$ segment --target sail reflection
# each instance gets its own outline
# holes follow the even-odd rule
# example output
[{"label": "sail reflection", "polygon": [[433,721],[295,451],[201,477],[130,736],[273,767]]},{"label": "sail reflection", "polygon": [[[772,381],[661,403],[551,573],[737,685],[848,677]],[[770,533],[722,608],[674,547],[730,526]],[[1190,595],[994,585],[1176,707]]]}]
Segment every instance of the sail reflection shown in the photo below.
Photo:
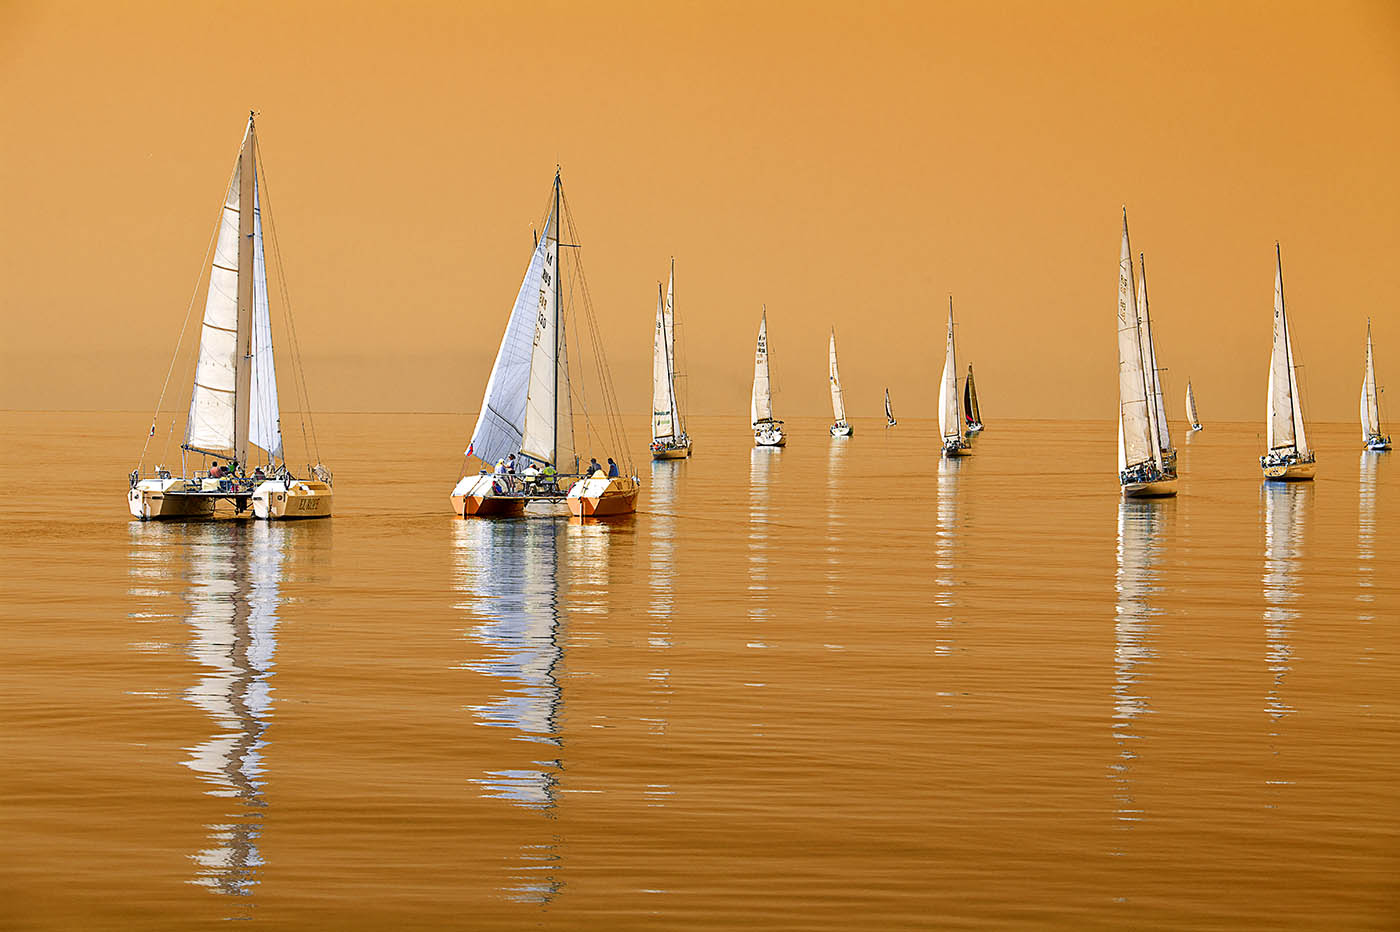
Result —
[{"label": "sail reflection", "polygon": [[[516,807],[552,816],[558,804],[563,742],[559,723],[564,698],[558,679],[562,659],[558,553],[560,536],[571,527],[553,520],[529,519],[510,521],[471,520],[453,523],[455,588],[470,598],[457,606],[481,621],[466,633],[484,649],[464,667],[489,677],[499,691],[485,704],[469,707],[479,726],[507,729],[513,739],[532,748],[519,765],[487,771],[474,780],[482,797],[503,800]],[[560,858],[552,839],[548,843],[521,845],[506,894],[509,898],[529,902],[546,902],[554,897],[563,883],[556,877]]]},{"label": "sail reflection", "polygon": [[196,875],[190,882],[216,893],[244,897],[253,893],[265,864],[260,845],[266,808],[264,755],[273,708],[272,689],[282,574],[288,538],[298,530],[270,522],[217,521],[185,524],[134,522],[129,525],[134,567],[149,562],[149,557],[185,556],[188,652],[203,668],[195,684],[185,691],[184,699],[205,713],[217,729],[208,739],[185,749],[190,755],[184,762],[205,785],[205,794],[227,801],[221,821],[207,826],[209,846],[192,855]]},{"label": "sail reflection", "polygon": [[955,555],[962,519],[959,510],[959,473],[963,466],[963,458],[940,457],[938,467],[938,479],[936,491],[935,572],[936,586],[934,600],[939,609],[934,618],[936,629],[934,655],[947,655],[953,651],[951,629],[955,623],[955,588],[958,584]]},{"label": "sail reflection", "polygon": [[[770,492],[773,473],[776,469],[775,461],[780,454],[776,449],[755,447],[750,450],[750,513],[748,543],[749,581],[749,618],[756,621],[765,620],[768,614],[768,601],[771,536],[770,517]],[[749,646],[765,647],[760,640]]]},{"label": "sail reflection", "polygon": [[1266,700],[1266,709],[1275,722],[1296,710],[1284,698],[1284,680],[1291,669],[1292,653],[1291,640],[1293,623],[1299,614],[1295,606],[1300,596],[1297,586],[1304,534],[1305,496],[1311,493],[1312,484],[1292,483],[1264,483],[1265,543],[1264,570],[1262,579],[1265,608],[1266,661],[1272,677]]},{"label": "sail reflection", "polygon": [[1151,642],[1156,625],[1151,620],[1162,611],[1153,604],[1158,591],[1156,563],[1161,550],[1162,510],[1168,503],[1126,498],[1119,503],[1117,549],[1115,620],[1113,733],[1120,757],[1110,767],[1110,777],[1115,783],[1118,820],[1129,823],[1141,821],[1145,815],[1133,795],[1132,765],[1139,755],[1134,745],[1144,737],[1138,733],[1138,719],[1153,711],[1144,689],[1144,680],[1156,655]]},{"label": "sail reflection", "polygon": [[828,620],[834,619],[837,607],[840,603],[841,585],[841,570],[844,560],[844,538],[846,526],[842,504],[845,497],[843,493],[846,480],[846,461],[848,442],[843,439],[833,439],[829,446],[827,458],[826,563],[824,570],[826,601],[826,616]]},{"label": "sail reflection", "polygon": [[[648,648],[654,660],[646,676],[654,711],[640,717],[649,735],[666,736],[669,730],[669,708],[672,696],[670,661],[672,618],[675,601],[675,483],[680,461],[653,461],[648,515],[650,572],[649,577],[651,595],[648,606]],[[643,793],[647,806],[664,806],[673,793],[668,784],[646,783]]]}]

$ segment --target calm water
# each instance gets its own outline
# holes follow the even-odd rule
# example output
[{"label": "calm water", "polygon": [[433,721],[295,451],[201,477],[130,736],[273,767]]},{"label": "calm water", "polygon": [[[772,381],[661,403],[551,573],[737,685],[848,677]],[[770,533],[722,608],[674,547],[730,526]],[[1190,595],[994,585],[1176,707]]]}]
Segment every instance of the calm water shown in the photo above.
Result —
[{"label": "calm water", "polygon": [[460,521],[447,506],[470,418],[336,415],[318,420],[323,452],[337,474],[337,517],[308,524],[143,524],[126,519],[125,484],[147,415],[1,413],[0,605],[4,611],[4,844],[0,852],[0,921],[13,928],[187,930],[234,918],[273,928],[685,929],[1108,928],[1385,928],[1400,917],[1400,476],[1393,454],[1363,457],[1352,426],[1317,426],[1318,482],[1265,489],[1258,480],[1258,425],[1214,425],[1181,444],[1182,497],[1160,503],[1120,503],[1109,425],[994,421],[969,461],[939,466],[933,424],[860,422],[851,441],[831,441],[821,420],[795,421],[788,450],[754,451],[743,419],[695,419],[696,458],[642,468],[641,514],[616,524]]}]

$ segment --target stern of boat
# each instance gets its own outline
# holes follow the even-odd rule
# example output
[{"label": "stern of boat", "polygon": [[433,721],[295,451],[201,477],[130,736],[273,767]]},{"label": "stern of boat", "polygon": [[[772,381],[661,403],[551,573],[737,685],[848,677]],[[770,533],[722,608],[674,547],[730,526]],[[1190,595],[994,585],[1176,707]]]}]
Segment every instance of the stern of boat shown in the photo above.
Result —
[{"label": "stern of boat", "polygon": [[142,520],[211,517],[214,513],[214,499],[201,496],[190,496],[181,494],[187,484],[182,478],[151,478],[138,480],[128,491],[128,508],[133,517]]},{"label": "stern of boat", "polygon": [[568,492],[567,503],[571,515],[582,518],[601,517],[634,513],[641,485],[636,476],[616,477],[594,476],[579,480]]},{"label": "stern of boat", "polygon": [[329,483],[313,480],[271,480],[260,483],[252,494],[252,505],[255,518],[266,520],[278,520],[331,517],[333,505],[333,492]]},{"label": "stern of boat", "polygon": [[1178,492],[1178,478],[1173,476],[1140,482],[1130,482],[1122,484],[1122,493],[1125,498],[1158,498],[1175,496]]}]

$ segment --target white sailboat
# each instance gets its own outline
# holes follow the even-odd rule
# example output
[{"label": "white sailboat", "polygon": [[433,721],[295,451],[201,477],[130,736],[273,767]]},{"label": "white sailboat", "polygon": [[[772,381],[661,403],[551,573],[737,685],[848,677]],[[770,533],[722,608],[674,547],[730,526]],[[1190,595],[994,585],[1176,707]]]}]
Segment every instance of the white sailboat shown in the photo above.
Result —
[{"label": "white sailboat", "polygon": [[[562,288],[561,247],[576,248],[576,244],[561,243],[563,194],[559,171],[555,172],[552,209],[536,242],[486,386],[480,412],[466,454],[495,467],[461,476],[450,494],[454,509],[461,516],[519,516],[529,503],[567,503],[570,513],[581,518],[634,512],[641,481],[629,470],[612,475],[592,464],[582,473],[575,438]],[[611,442],[616,450],[627,449],[618,424]],[[605,399],[612,395],[610,380],[599,359]],[[582,275],[576,262],[572,274]],[[610,432],[616,418],[608,417]]]},{"label": "white sailboat", "polygon": [[757,447],[783,447],[786,443],[781,421],[773,418],[772,396],[765,306],[763,310],[757,342],[755,361],[755,372],[751,397],[751,422]]},{"label": "white sailboat", "polygon": [[[261,193],[265,189],[254,119],[251,111],[221,211],[209,274],[199,351],[181,451],[181,476],[159,463],[150,476],[140,474],[156,425],[154,418],[140,462],[130,475],[129,510],[138,519],[213,517],[219,501],[231,503],[236,515],[270,519],[330,517],[332,509],[331,473],[319,463],[308,467],[311,479],[293,477],[284,459],[273,349]],[[211,463],[207,468],[189,469],[191,453]],[[305,413],[304,377],[296,382]],[[273,260],[281,265],[274,238]]]},{"label": "white sailboat", "polygon": [[650,447],[652,458],[659,460],[688,458],[692,451],[692,443],[685,430],[676,389],[674,295],[674,259],[672,259],[670,276],[663,300],[658,282],[658,299],[654,340],[653,375],[652,442]]},{"label": "white sailboat", "polygon": [[972,451],[971,445],[967,439],[960,395],[957,389],[953,309],[950,295],[945,362],[940,389],[939,424],[943,455],[953,457],[970,455]]},{"label": "white sailboat", "polygon": [[1191,424],[1191,431],[1196,432],[1202,430],[1203,426],[1199,420],[1197,408],[1192,387],[1189,380],[1186,388],[1185,403],[1188,418]]},{"label": "white sailboat", "polygon": [[1259,458],[1265,478],[1271,480],[1309,480],[1314,478],[1316,470],[1315,453],[1308,447],[1297,381],[1297,374],[1284,298],[1281,268],[1281,250],[1276,242],[1276,276],[1274,294],[1273,343],[1268,384],[1267,453]]},{"label": "white sailboat", "polygon": [[897,421],[893,415],[892,410],[889,389],[885,388],[885,400],[886,428],[896,426]]},{"label": "white sailboat", "polygon": [[973,373],[973,366],[969,364],[963,392],[963,411],[968,436],[970,437],[982,431],[984,427],[980,414],[980,410]]},{"label": "white sailboat", "polygon": [[1379,397],[1374,368],[1370,322],[1368,319],[1365,368],[1360,400],[1360,418],[1365,449],[1369,451],[1386,451],[1391,449],[1391,440],[1389,436],[1382,433],[1380,420]]},{"label": "white sailboat", "polygon": [[1126,213],[1124,208],[1120,257],[1117,322],[1119,367],[1118,470],[1123,495],[1131,497],[1155,497],[1176,495],[1177,477],[1174,465],[1164,460],[1162,442],[1159,437],[1159,424],[1151,344],[1145,325],[1146,303],[1138,299],[1134,279]]},{"label": "white sailboat", "polygon": [[834,328],[831,329],[829,345],[829,380],[834,418],[834,422],[829,429],[832,437],[850,437],[853,433],[853,427],[848,423],[844,401],[844,395],[839,376]]}]

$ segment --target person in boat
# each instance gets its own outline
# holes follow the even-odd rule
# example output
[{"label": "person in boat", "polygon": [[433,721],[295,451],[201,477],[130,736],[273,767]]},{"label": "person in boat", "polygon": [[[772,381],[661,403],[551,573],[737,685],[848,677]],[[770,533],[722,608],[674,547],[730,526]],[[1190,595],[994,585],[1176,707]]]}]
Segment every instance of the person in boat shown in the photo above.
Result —
[{"label": "person in boat", "polygon": [[210,478],[223,478],[226,474],[225,467],[224,469],[217,460],[213,462],[208,474]]},{"label": "person in boat", "polygon": [[546,463],[540,475],[539,487],[553,490],[557,490],[557,473],[553,465]]},{"label": "person in boat", "polygon": [[497,460],[494,469],[494,474],[500,476],[506,474],[506,463],[504,458]]},{"label": "person in boat", "polygon": [[620,475],[619,468],[613,459],[609,457],[607,460],[608,464],[608,470],[607,475],[611,478],[619,477]]},{"label": "person in boat", "polygon": [[506,473],[510,475],[516,475],[517,471],[517,462],[515,453],[510,453],[506,459],[505,468]]},{"label": "person in boat", "polygon": [[253,480],[256,482],[260,482],[266,480],[266,475],[261,466],[255,467],[253,475]]},{"label": "person in boat", "polygon": [[591,457],[589,465],[585,471],[585,478],[590,478],[596,473],[602,472],[602,466],[597,462],[596,457]]}]

